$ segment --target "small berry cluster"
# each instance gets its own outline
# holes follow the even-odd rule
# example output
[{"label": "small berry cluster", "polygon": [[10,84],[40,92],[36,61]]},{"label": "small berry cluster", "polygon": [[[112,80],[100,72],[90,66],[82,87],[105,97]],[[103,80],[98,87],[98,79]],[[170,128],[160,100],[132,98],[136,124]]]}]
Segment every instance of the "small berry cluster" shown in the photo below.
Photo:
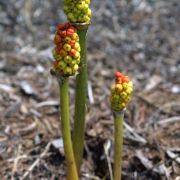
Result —
[{"label": "small berry cluster", "polygon": [[91,9],[89,8],[90,2],[90,0],[64,0],[64,11],[67,16],[67,17],[70,22],[77,23],[89,23],[92,15]]},{"label": "small berry cluster", "polygon": [[128,79],[128,76],[125,76],[119,72],[116,72],[115,76],[116,78],[116,82],[113,86],[111,90],[111,94],[110,99],[112,109],[116,111],[120,111],[124,109],[127,105],[129,101],[133,90],[133,86],[132,82]]},{"label": "small berry cluster", "polygon": [[55,60],[54,63],[54,68],[57,73],[64,75],[73,75],[77,72],[79,68],[80,58],[80,50],[79,37],[74,26],[73,26],[69,23],[65,23],[57,26],[57,30],[54,38],[54,42],[56,46],[53,50],[53,56]]}]

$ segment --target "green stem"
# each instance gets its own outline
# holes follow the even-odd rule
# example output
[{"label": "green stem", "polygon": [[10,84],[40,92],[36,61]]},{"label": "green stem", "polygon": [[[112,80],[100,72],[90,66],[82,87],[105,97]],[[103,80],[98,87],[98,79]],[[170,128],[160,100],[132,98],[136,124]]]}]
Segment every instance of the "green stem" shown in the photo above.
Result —
[{"label": "green stem", "polygon": [[68,77],[61,77],[59,84],[60,88],[60,103],[61,115],[62,133],[64,146],[65,156],[67,163],[67,179],[70,180],[78,180],[78,174],[77,172],[75,160],[73,150],[71,138],[70,125],[69,108],[69,96],[68,91],[69,87],[68,82]]},{"label": "green stem", "polygon": [[121,180],[122,164],[123,147],[123,126],[124,116],[124,112],[116,113],[115,111],[114,116],[114,180]]},{"label": "green stem", "polygon": [[86,52],[86,35],[88,27],[88,25],[84,24],[86,25],[77,25],[77,30],[78,28],[77,34],[78,32],[80,42],[81,50],[81,56],[80,73],[77,75],[76,80],[76,86],[75,105],[75,116],[74,127],[73,142],[73,146],[75,157],[76,165],[78,173],[80,172],[80,168],[82,160],[83,155],[84,141],[85,118],[86,105],[87,85],[87,71]]}]

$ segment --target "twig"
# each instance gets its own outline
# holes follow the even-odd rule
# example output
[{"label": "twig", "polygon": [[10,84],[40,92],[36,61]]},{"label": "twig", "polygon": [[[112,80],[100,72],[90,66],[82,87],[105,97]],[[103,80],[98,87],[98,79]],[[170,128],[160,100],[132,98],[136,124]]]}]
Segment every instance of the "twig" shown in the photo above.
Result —
[{"label": "twig", "polygon": [[38,157],[35,161],[24,174],[22,178],[20,179],[23,180],[28,177],[28,176],[38,164],[40,161],[47,153],[51,144],[51,142],[49,142],[46,146],[44,150],[40,155],[39,158]]},{"label": "twig", "polygon": [[111,162],[108,151],[109,151],[111,141],[110,143],[110,140],[108,141],[107,142],[104,146],[104,149],[106,157],[108,164],[109,172],[110,176],[110,180],[113,180],[113,176]]},{"label": "twig", "polygon": [[171,158],[173,160],[175,160],[180,166],[180,157],[176,154],[169,150],[167,150],[166,153],[170,159]]},{"label": "twig", "polygon": [[17,171],[18,162],[20,158],[19,159],[20,155],[19,156],[21,149],[21,144],[18,145],[17,155],[15,159],[14,158],[14,163],[12,173],[13,177]]},{"label": "twig", "polygon": [[136,150],[136,156],[140,161],[146,169],[150,170],[161,175],[165,175],[167,179],[168,180],[169,180],[170,173],[164,164],[161,164],[157,166],[152,163],[152,161],[151,161],[146,157],[145,156],[142,152],[143,151],[138,150],[137,152]]},{"label": "twig", "polygon": [[92,85],[90,81],[88,81],[88,95],[90,103],[90,104],[94,104],[94,97],[93,96]]},{"label": "twig", "polygon": [[100,178],[96,176],[94,176],[87,174],[86,175],[85,173],[81,175],[87,179],[94,180],[100,180]]},{"label": "twig", "polygon": [[36,103],[36,108],[40,108],[46,106],[59,106],[59,102],[55,100],[51,100],[47,101],[44,101],[37,104]]},{"label": "twig", "polygon": [[147,142],[145,139],[135,132],[135,130],[129,125],[125,122],[124,121],[124,126],[129,132],[133,134],[133,135],[137,140],[138,141],[144,144],[148,143]]},{"label": "twig", "polygon": [[176,116],[168,118],[158,121],[157,124],[162,125],[160,124],[170,123],[174,123],[180,121],[180,116]]}]

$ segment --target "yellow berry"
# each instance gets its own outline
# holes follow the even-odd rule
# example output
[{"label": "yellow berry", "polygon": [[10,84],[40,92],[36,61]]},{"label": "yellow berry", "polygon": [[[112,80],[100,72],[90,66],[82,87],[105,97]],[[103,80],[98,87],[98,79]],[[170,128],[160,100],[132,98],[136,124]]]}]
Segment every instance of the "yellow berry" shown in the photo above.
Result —
[{"label": "yellow berry", "polygon": [[90,4],[90,0],[85,0],[85,3],[89,5]]},{"label": "yellow berry", "polygon": [[80,51],[80,47],[79,43],[75,43],[75,49],[78,51]]},{"label": "yellow berry", "polygon": [[77,59],[80,57],[80,53],[78,52],[76,52],[74,58]]},{"label": "yellow berry", "polygon": [[70,45],[66,43],[65,45],[64,43],[63,49],[66,51],[70,51],[71,50],[71,46]]},{"label": "yellow berry", "polygon": [[128,86],[133,87],[133,83],[130,81],[128,84]]},{"label": "yellow berry", "polygon": [[129,86],[126,90],[127,95],[128,94],[131,94],[133,89],[130,87]]},{"label": "yellow berry", "polygon": [[79,68],[79,67],[76,63],[73,67],[73,72],[75,73]]},{"label": "yellow berry", "polygon": [[78,41],[79,39],[78,35],[79,34],[75,33],[72,35],[72,39]]},{"label": "yellow berry", "polygon": [[122,91],[123,88],[121,84],[116,84],[115,87],[118,91]]},{"label": "yellow berry", "polygon": [[72,73],[72,69],[70,67],[66,67],[64,70],[64,74],[66,74],[71,75]]},{"label": "yellow berry", "polygon": [[90,17],[92,16],[92,12],[91,9],[88,9],[87,15]]}]

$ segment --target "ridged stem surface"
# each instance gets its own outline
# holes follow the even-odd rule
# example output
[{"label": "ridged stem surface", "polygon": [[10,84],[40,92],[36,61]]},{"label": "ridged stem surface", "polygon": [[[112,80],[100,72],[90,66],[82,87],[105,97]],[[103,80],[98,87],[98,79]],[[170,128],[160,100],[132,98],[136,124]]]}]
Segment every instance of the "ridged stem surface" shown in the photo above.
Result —
[{"label": "ridged stem surface", "polygon": [[60,90],[60,110],[61,118],[62,132],[64,147],[65,156],[67,164],[67,179],[70,180],[78,180],[78,175],[77,171],[76,166],[73,149],[71,137],[70,119],[69,112],[69,94],[68,89],[69,91],[69,86],[68,82],[69,78],[68,77],[64,77],[59,84]]},{"label": "ridged stem surface", "polygon": [[78,33],[80,42],[81,51],[80,56],[81,54],[80,73],[77,75],[76,80],[76,86],[75,105],[75,115],[74,128],[73,141],[73,145],[76,163],[78,173],[80,172],[80,168],[82,161],[84,145],[84,136],[85,122],[86,106],[87,86],[87,71],[86,52],[86,35],[88,27],[84,27],[86,28],[78,29]]},{"label": "ridged stem surface", "polygon": [[123,112],[119,114],[114,114],[114,180],[121,180],[122,168],[122,164],[123,148],[123,124],[124,118],[124,114]]}]

